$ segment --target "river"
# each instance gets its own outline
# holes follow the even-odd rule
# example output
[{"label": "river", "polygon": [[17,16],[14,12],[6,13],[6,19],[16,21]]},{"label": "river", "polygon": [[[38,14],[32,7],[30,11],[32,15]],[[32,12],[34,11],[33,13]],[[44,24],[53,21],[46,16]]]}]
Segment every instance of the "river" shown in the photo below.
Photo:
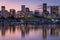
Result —
[{"label": "river", "polygon": [[20,24],[9,25],[7,24],[0,24],[0,40],[60,40],[60,25],[55,24],[49,25],[51,24],[47,25],[48,24],[44,25],[36,25],[26,24],[28,25]]}]

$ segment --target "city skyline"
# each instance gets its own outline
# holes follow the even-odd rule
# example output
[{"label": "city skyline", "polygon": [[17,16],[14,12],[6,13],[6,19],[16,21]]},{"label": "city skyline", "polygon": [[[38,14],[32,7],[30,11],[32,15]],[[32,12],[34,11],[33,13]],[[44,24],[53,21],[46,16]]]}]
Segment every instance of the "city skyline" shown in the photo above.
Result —
[{"label": "city skyline", "polygon": [[[59,5],[60,3],[59,2],[60,0],[48,0],[50,1],[46,0],[0,0],[0,9],[1,11],[1,6],[6,6],[6,8],[7,10],[12,9],[21,10],[21,5],[27,5],[25,6],[30,8],[30,10],[34,10],[38,9],[38,5],[42,5],[42,3],[47,3],[47,5]],[[11,6],[11,4],[12,4],[12,5]],[[17,6],[17,4],[18,4],[18,5]]]}]

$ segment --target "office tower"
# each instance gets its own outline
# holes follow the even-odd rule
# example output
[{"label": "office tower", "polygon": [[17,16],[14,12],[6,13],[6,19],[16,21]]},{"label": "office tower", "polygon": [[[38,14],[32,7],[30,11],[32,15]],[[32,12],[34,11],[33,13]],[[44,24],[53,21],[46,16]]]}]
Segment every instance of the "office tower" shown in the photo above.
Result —
[{"label": "office tower", "polygon": [[58,16],[59,7],[57,6],[51,6],[51,14],[52,18],[57,18]]},{"label": "office tower", "polygon": [[17,15],[18,13],[20,16],[21,12],[22,11],[17,11]]},{"label": "office tower", "polygon": [[6,14],[5,6],[1,6],[1,16],[4,17],[5,12]]},{"label": "office tower", "polygon": [[28,17],[30,13],[30,10],[27,6],[26,9],[25,16]]},{"label": "office tower", "polygon": [[1,11],[5,11],[5,6],[1,6]]},{"label": "office tower", "polygon": [[17,11],[16,18],[21,18],[25,16],[26,15],[21,12],[21,11]]},{"label": "office tower", "polygon": [[15,9],[10,9],[10,16],[14,16],[16,12]]},{"label": "office tower", "polygon": [[30,14],[33,14],[33,11],[30,11]]},{"label": "office tower", "polygon": [[21,5],[21,10],[24,14],[26,12],[25,5]]},{"label": "office tower", "polygon": [[9,17],[9,13],[6,9],[3,15],[4,18],[8,18]]},{"label": "office tower", "polygon": [[7,18],[9,16],[9,12],[5,9],[5,6],[1,6],[1,16],[5,18]]},{"label": "office tower", "polygon": [[43,3],[43,14],[41,14],[45,17],[48,17],[49,13],[49,11],[47,11],[47,4],[45,3]]},{"label": "office tower", "polygon": [[0,19],[2,17],[1,12],[0,10]]},{"label": "office tower", "polygon": [[26,8],[26,14],[28,15],[30,12],[30,10],[27,6]]},{"label": "office tower", "polygon": [[26,12],[30,12],[30,10],[27,6],[26,8]]},{"label": "office tower", "polygon": [[58,6],[51,6],[51,14],[58,14],[59,8]]},{"label": "office tower", "polygon": [[45,3],[43,3],[43,12],[44,14],[47,10],[47,4]]},{"label": "office tower", "polygon": [[34,14],[38,16],[39,14],[39,10],[35,10]]},{"label": "office tower", "polygon": [[30,17],[33,17],[33,11],[30,11],[29,13]]},{"label": "office tower", "polygon": [[20,18],[21,16],[21,11],[17,11],[16,18]]}]

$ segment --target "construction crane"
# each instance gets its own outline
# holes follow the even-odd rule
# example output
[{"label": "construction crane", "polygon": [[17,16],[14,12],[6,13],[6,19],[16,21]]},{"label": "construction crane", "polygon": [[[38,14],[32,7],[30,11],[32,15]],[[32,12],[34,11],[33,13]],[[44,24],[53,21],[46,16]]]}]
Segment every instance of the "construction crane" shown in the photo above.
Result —
[{"label": "construction crane", "polygon": [[[43,5],[38,5],[38,9],[43,9]],[[47,6],[47,9],[53,7],[51,6]],[[54,5],[52,6],[56,6],[60,7],[60,5]]]},{"label": "construction crane", "polygon": [[[56,7],[60,8],[60,5],[56,5],[48,6],[47,4],[47,9],[51,9],[52,6],[53,8]],[[38,5],[38,9],[43,9],[43,5]],[[60,17],[55,17],[58,18]]]},{"label": "construction crane", "polygon": [[[43,5],[38,5],[38,9],[43,9]],[[51,6],[47,6],[47,9],[53,7]],[[60,7],[60,5],[54,5],[52,6],[56,6]]]}]

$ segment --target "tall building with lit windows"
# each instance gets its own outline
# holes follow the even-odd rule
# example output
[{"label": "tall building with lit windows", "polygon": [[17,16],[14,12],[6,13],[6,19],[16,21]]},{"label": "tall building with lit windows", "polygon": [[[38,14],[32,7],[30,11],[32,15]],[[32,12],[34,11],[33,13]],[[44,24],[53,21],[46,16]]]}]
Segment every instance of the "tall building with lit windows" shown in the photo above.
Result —
[{"label": "tall building with lit windows", "polygon": [[59,8],[58,6],[51,6],[51,14],[58,14]]},{"label": "tall building with lit windows", "polygon": [[25,16],[28,17],[29,17],[30,11],[31,10],[27,7],[24,9],[26,9]]},{"label": "tall building with lit windows", "polygon": [[5,6],[1,6],[1,14],[2,16],[5,12]]},{"label": "tall building with lit windows", "polygon": [[35,10],[34,14],[37,16],[39,15],[39,10]]},{"label": "tall building with lit windows", "polygon": [[15,9],[10,9],[10,16],[14,16],[16,12]]},{"label": "tall building with lit windows", "polygon": [[30,10],[27,6],[26,8],[26,12],[29,12]]},{"label": "tall building with lit windows", "polygon": [[17,13],[15,17],[17,18],[21,18],[25,16],[21,11],[17,11]]},{"label": "tall building with lit windows", "polygon": [[43,3],[43,12],[44,14],[47,10],[47,4],[45,3]]},{"label": "tall building with lit windows", "polygon": [[43,16],[46,17],[47,17],[49,13],[48,14],[47,8],[47,4],[45,3],[43,3]]},{"label": "tall building with lit windows", "polygon": [[59,12],[59,7],[57,6],[51,6],[51,14],[53,17],[57,17]]},{"label": "tall building with lit windows", "polygon": [[5,11],[5,6],[1,6],[1,11]]},{"label": "tall building with lit windows", "polygon": [[5,6],[1,6],[1,9],[0,16],[5,18],[9,17],[9,13],[8,10],[5,9]]}]

